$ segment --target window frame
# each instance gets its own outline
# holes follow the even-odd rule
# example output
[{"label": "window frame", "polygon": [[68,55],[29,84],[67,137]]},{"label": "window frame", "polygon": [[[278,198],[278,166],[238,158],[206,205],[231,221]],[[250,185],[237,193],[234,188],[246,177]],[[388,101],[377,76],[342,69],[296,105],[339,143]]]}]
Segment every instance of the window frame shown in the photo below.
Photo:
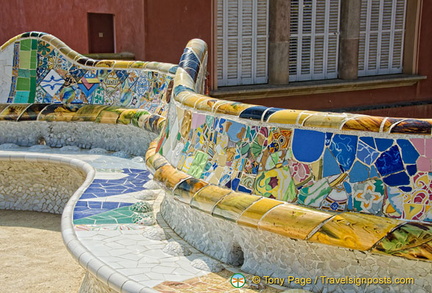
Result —
[{"label": "window frame", "polygon": [[[421,20],[423,8],[423,0],[407,0],[406,6],[405,27],[403,50],[403,65],[401,74],[387,74],[379,75],[390,81],[382,85],[379,83],[371,88],[380,88],[397,87],[399,79],[412,75],[412,82],[400,84],[403,86],[409,86],[422,80],[426,77],[418,75],[419,54],[420,32]],[[218,0],[213,0],[212,38],[213,42],[212,48],[213,52],[211,60],[213,65],[211,79],[210,83],[211,87],[210,89],[213,93],[217,93],[219,86],[226,90],[226,86],[222,86],[218,85],[217,70],[217,28],[216,24],[217,18],[217,4]],[[281,85],[285,90],[279,92],[278,96],[284,96],[283,92],[290,92],[290,85],[295,85],[304,81],[299,81]],[[275,86],[269,83],[267,84],[256,84],[259,88]],[[236,86],[231,86],[232,90],[225,91],[227,92],[237,93]],[[359,86],[356,90],[361,90],[363,82],[359,80]],[[338,78],[334,80],[335,86],[342,81]],[[304,93],[297,91],[297,94],[306,94],[311,93],[305,89]],[[247,92],[241,84],[239,87],[243,93]],[[255,84],[249,86],[250,90],[254,91]],[[333,80],[327,80],[325,84],[331,84]],[[351,87],[341,90],[344,91],[351,91]],[[322,92],[333,92],[330,90],[325,90]],[[392,78],[396,79],[394,83],[391,82]],[[325,80],[315,80],[317,82],[321,82]],[[309,80],[308,83],[313,82],[314,80]],[[268,69],[268,74],[270,73],[271,69]],[[354,78],[352,82],[357,81]],[[268,43],[270,49],[270,41]],[[269,35],[272,33],[269,30]],[[262,91],[260,89],[257,93]],[[320,93],[316,91],[313,93]],[[292,95],[288,93],[287,96]]]}]

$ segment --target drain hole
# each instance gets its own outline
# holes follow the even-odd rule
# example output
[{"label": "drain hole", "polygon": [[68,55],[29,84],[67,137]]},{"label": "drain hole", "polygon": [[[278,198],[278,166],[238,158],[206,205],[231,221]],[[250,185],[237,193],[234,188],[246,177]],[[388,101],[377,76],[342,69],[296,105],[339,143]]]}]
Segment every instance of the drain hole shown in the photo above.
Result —
[{"label": "drain hole", "polygon": [[230,255],[230,259],[229,263],[232,265],[241,267],[243,265],[244,261],[244,254],[242,249],[240,245],[236,244],[235,243],[232,247]]},{"label": "drain hole", "polygon": [[40,145],[46,145],[46,141],[44,137],[39,137],[37,140],[37,144]]}]

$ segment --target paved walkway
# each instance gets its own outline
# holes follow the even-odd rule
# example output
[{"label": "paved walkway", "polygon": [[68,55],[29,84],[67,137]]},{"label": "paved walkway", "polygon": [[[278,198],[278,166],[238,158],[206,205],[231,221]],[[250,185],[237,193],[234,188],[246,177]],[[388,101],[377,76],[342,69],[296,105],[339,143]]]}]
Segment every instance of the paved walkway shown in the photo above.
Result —
[{"label": "paved walkway", "polygon": [[84,276],[84,270],[73,258],[68,252],[63,242],[60,229],[61,215],[37,212],[25,211],[0,210],[0,291],[15,293],[25,292],[38,293],[65,293],[78,292]]}]

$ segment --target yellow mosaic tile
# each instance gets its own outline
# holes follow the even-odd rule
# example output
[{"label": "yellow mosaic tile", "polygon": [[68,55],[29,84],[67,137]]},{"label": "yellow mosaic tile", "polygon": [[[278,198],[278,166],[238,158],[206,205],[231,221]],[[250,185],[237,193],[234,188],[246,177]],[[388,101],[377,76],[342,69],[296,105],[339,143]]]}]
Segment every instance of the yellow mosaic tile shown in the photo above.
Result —
[{"label": "yellow mosaic tile", "polygon": [[302,111],[298,110],[280,110],[271,115],[270,116],[267,120],[268,123],[293,124],[296,124],[299,116]]},{"label": "yellow mosaic tile", "polygon": [[107,106],[103,105],[86,105],[78,110],[72,119],[72,121],[95,121],[100,113],[103,109],[107,108]]},{"label": "yellow mosaic tile", "polygon": [[283,204],[274,208],[261,219],[258,224],[259,229],[268,231],[292,238],[299,239],[306,239],[311,232],[320,224],[331,217],[331,214],[308,208],[291,204]]},{"label": "yellow mosaic tile", "polygon": [[160,154],[155,154],[152,156],[146,161],[146,163],[153,172],[157,170],[161,167],[165,165],[168,165],[169,163],[164,157],[159,155]]},{"label": "yellow mosaic tile", "polygon": [[[73,51],[71,48],[67,47],[61,47],[59,51],[63,54],[67,56],[72,53],[70,52]],[[77,53],[75,52],[74,52],[75,54]]]},{"label": "yellow mosaic tile", "polygon": [[417,247],[409,248],[410,249],[401,250],[390,253],[377,250],[375,248],[370,251],[374,253],[385,254],[387,255],[390,254],[394,256],[402,257],[410,259],[429,261],[432,261],[432,241],[429,241],[429,242]]},{"label": "yellow mosaic tile", "polygon": [[110,68],[114,67],[115,61],[111,60],[100,60],[102,61],[98,61],[94,66],[100,68]]},{"label": "yellow mosaic tile", "polygon": [[0,115],[1,117],[1,112],[8,106],[11,104],[0,104]]},{"label": "yellow mosaic tile", "polygon": [[217,99],[211,98],[207,98],[209,99],[203,100],[199,102],[195,105],[196,110],[206,111],[211,113],[214,106],[219,100]]},{"label": "yellow mosaic tile", "polygon": [[213,211],[213,215],[219,216],[232,221],[236,221],[243,212],[255,202],[261,198],[257,196],[244,193],[236,192],[232,192],[223,198],[215,207]]},{"label": "yellow mosaic tile", "polygon": [[235,102],[223,101],[221,101],[215,105],[214,110],[215,114],[216,113],[239,116],[244,110],[252,107],[256,105]]},{"label": "yellow mosaic tile", "polygon": [[10,104],[9,107],[4,108],[4,109],[0,114],[0,120],[9,120],[16,121],[20,116],[27,108],[30,105],[28,104]]},{"label": "yellow mosaic tile", "polygon": [[131,123],[131,120],[135,114],[139,111],[141,111],[138,109],[126,109],[122,111],[120,115],[117,123],[125,124],[127,125]]},{"label": "yellow mosaic tile", "polygon": [[66,46],[61,40],[57,38],[52,35],[46,34],[47,35],[42,35],[40,38],[48,42],[53,46],[57,48],[60,48]]},{"label": "yellow mosaic tile", "polygon": [[330,113],[319,113],[309,116],[303,123],[304,126],[311,127],[328,128],[332,128],[339,129],[347,117],[344,113],[340,114]]},{"label": "yellow mosaic tile", "polygon": [[212,185],[208,185],[196,193],[193,198],[190,204],[193,207],[208,213],[212,213],[213,209],[218,202],[228,194],[232,192],[232,190],[220,188],[220,187]]},{"label": "yellow mosaic tile", "polygon": [[116,60],[114,66],[114,68],[120,68],[125,69],[129,68],[132,62],[130,61],[128,61]]},{"label": "yellow mosaic tile", "polygon": [[38,117],[38,121],[65,121],[69,122],[73,120],[79,109],[80,108],[84,106],[85,105],[59,105],[55,107],[51,107],[52,105],[47,107],[41,112],[40,113]]},{"label": "yellow mosaic tile", "polygon": [[315,234],[310,237],[309,241],[316,242],[343,247],[365,251],[371,248],[381,239],[385,236],[402,222],[398,220],[394,219],[365,214],[347,212],[335,216],[321,227]]},{"label": "yellow mosaic tile", "polygon": [[197,192],[204,187],[208,185],[209,184],[201,180],[194,178],[188,178],[177,185],[177,186],[173,192],[174,196],[175,196],[181,201],[189,204],[196,192]]},{"label": "yellow mosaic tile", "polygon": [[190,177],[190,176],[176,169],[169,164],[166,164],[157,169],[155,173],[154,174],[154,180],[163,183],[164,185],[167,189],[172,191],[178,183],[185,179]]},{"label": "yellow mosaic tile", "polygon": [[[179,68],[178,67],[177,72],[174,78],[174,83],[177,85],[181,85],[186,87],[187,88],[193,89],[195,85],[195,83],[189,74],[182,68]],[[181,95],[176,95],[175,97],[181,104],[183,101],[184,95],[180,94]]]},{"label": "yellow mosaic tile", "polygon": [[146,63],[147,62],[141,61],[133,61],[135,62],[131,62],[129,66],[131,66],[128,68],[135,69],[140,69],[144,67],[145,67]]},{"label": "yellow mosaic tile", "polygon": [[253,203],[250,207],[246,209],[237,221],[238,225],[249,226],[247,227],[257,228],[259,220],[263,217],[263,215],[276,206],[283,204],[284,202],[273,199],[265,198],[261,198],[261,199]]},{"label": "yellow mosaic tile", "polygon": [[382,117],[377,117],[362,115],[358,115],[358,116],[348,120],[343,124],[342,130],[354,130],[365,131],[380,132],[381,123],[383,122],[384,118]]},{"label": "yellow mosaic tile", "polygon": [[105,110],[102,110],[96,119],[96,122],[101,123],[112,124],[116,124],[119,117],[119,114],[115,112],[111,111],[106,110],[108,109],[103,109]]},{"label": "yellow mosaic tile", "polygon": [[185,95],[183,99],[182,100],[182,104],[189,107],[195,107],[195,105],[208,99],[206,96],[204,96],[197,94],[192,94],[188,95]]},{"label": "yellow mosaic tile", "polygon": [[313,111],[301,111],[300,115],[298,116],[297,123],[299,125],[303,125],[304,122],[308,119],[314,116],[319,115],[317,116],[322,115],[322,113],[318,113]]}]

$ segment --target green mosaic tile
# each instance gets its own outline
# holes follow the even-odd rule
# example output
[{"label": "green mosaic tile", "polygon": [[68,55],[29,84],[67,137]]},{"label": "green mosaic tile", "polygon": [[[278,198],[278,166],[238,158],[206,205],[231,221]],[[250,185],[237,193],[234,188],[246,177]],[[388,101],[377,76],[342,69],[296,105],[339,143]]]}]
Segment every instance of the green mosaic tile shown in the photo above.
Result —
[{"label": "green mosaic tile", "polygon": [[19,68],[24,69],[30,69],[30,65],[31,57],[30,51],[20,51],[19,58]]},{"label": "green mosaic tile", "polygon": [[117,218],[117,223],[120,224],[133,224],[134,222],[133,223],[133,218],[131,217],[125,217],[123,218]]},{"label": "green mosaic tile", "polygon": [[84,218],[82,219],[81,219],[74,221],[74,224],[77,225],[94,225],[96,224],[96,220],[92,218]]},{"label": "green mosaic tile", "polygon": [[127,207],[122,207],[117,209],[105,212],[99,214],[76,220],[74,220],[74,224],[77,225],[86,224],[90,225],[97,224],[133,224],[133,216],[134,212],[130,210],[129,206],[125,206]]},{"label": "green mosaic tile", "polygon": [[33,40],[29,39],[23,39],[25,40],[21,40],[20,45],[20,50],[23,51],[30,51],[32,47],[32,43],[31,41]]},{"label": "green mosaic tile", "polygon": [[36,91],[36,78],[31,78],[30,81],[30,87],[29,98],[28,103],[34,103],[35,99]]},{"label": "green mosaic tile", "polygon": [[30,89],[31,91],[35,91],[36,89],[36,78],[31,78],[29,79],[30,83]]},{"label": "green mosaic tile", "polygon": [[30,78],[23,78],[19,77],[17,81],[17,83],[16,87],[17,91],[29,91],[30,89]]},{"label": "green mosaic tile", "polygon": [[35,69],[31,69],[30,72],[30,77],[37,77],[37,71]]},{"label": "green mosaic tile", "polygon": [[26,69],[18,69],[18,76],[21,77],[26,78],[30,78],[30,70]]},{"label": "green mosaic tile", "polygon": [[36,69],[37,67],[37,62],[38,64],[37,57],[37,51],[31,51],[30,64],[30,69]]},{"label": "green mosaic tile", "polygon": [[33,50],[37,50],[38,46],[38,40],[34,39],[32,39],[31,42],[31,49]]}]

